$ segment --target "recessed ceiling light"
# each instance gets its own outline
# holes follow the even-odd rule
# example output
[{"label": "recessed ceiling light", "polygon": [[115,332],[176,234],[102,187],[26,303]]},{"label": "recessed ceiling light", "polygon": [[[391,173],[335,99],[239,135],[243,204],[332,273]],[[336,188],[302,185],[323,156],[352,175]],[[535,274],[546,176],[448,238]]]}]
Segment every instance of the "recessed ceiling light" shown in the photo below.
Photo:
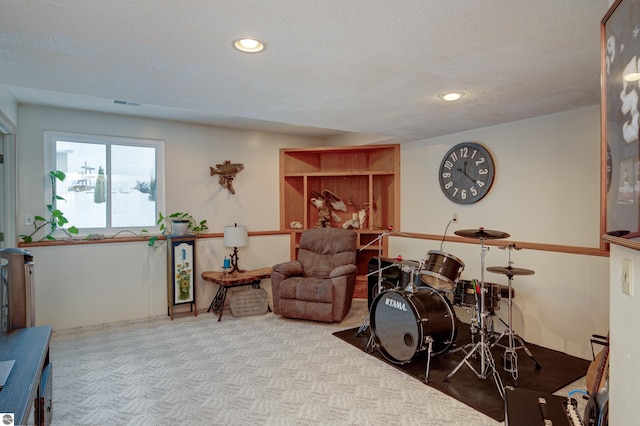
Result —
[{"label": "recessed ceiling light", "polygon": [[244,52],[252,53],[256,53],[264,50],[265,46],[263,43],[258,40],[250,38],[242,38],[234,41],[233,46],[237,49]]},{"label": "recessed ceiling light", "polygon": [[440,98],[446,101],[455,101],[459,99],[463,96],[464,96],[464,92],[449,92],[451,93],[447,93],[439,95]]}]

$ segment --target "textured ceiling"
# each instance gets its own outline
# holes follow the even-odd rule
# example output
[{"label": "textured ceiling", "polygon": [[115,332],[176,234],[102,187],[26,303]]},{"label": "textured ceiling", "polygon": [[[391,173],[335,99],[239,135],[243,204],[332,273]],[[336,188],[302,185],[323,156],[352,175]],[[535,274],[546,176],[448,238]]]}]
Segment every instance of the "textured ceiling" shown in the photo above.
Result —
[{"label": "textured ceiling", "polygon": [[[608,9],[608,0],[305,0],[32,0],[0,1],[0,84],[9,86],[19,102],[52,105],[270,131],[326,136],[348,133],[366,134],[373,140],[417,140],[592,105],[599,104],[600,21]],[[231,48],[234,38],[254,36],[268,44],[264,53],[252,55]],[[437,95],[450,90],[463,90],[467,95],[456,103],[444,103]],[[138,107],[113,104],[113,98],[142,104]]]}]

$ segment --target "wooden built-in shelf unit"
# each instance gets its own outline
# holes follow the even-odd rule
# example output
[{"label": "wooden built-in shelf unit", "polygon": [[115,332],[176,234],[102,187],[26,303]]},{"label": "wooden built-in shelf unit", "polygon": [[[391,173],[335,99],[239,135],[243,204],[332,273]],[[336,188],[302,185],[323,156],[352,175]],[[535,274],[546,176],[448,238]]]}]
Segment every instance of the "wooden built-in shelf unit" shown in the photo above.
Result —
[{"label": "wooden built-in shelf unit", "polygon": [[[301,230],[290,228],[290,224],[295,221],[301,223],[304,229],[315,227],[319,218],[318,209],[310,203],[313,192],[322,194],[324,190],[329,190],[340,198],[347,206],[347,212],[336,211],[342,222],[332,222],[332,226],[342,226],[358,210],[368,207],[367,218],[362,229],[357,229],[359,250],[373,241],[391,226],[398,230],[400,226],[400,145],[392,145],[373,145],[342,147],[280,149],[280,230],[291,230],[291,260],[296,258]],[[366,277],[369,261],[376,255],[388,256],[388,242],[386,237],[369,246],[357,254],[358,277],[355,297],[367,298],[367,281]]]}]

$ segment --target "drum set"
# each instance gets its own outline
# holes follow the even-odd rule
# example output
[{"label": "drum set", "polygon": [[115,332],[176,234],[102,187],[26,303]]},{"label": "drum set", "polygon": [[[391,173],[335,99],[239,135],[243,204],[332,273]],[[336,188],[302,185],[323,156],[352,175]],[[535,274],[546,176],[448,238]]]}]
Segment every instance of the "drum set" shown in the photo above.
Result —
[{"label": "drum set", "polygon": [[[395,364],[405,364],[411,362],[420,354],[426,351],[425,382],[428,382],[430,363],[433,356],[461,351],[466,355],[444,380],[448,381],[466,364],[481,380],[492,376],[500,394],[504,398],[504,388],[490,349],[495,346],[505,348],[502,358],[504,370],[512,374],[514,381],[518,379],[517,350],[522,349],[532,359],[537,369],[541,368],[523,341],[512,329],[513,277],[517,275],[531,275],[535,271],[512,267],[511,250],[519,250],[514,243],[502,248],[509,249],[509,259],[506,267],[487,267],[487,272],[507,275],[508,286],[485,282],[484,275],[485,254],[488,249],[483,242],[488,239],[499,239],[511,237],[507,233],[479,228],[456,231],[455,235],[480,240],[481,280],[461,280],[460,276],[465,267],[464,262],[456,256],[437,250],[429,251],[420,262],[397,259],[386,259],[387,266],[382,267],[382,257],[378,255],[378,268],[367,276],[378,274],[377,286],[373,291],[369,314],[359,329],[357,336],[370,327],[370,337],[365,348],[369,351],[378,350],[384,358]],[[471,319],[470,325],[471,342],[462,346],[454,347],[457,336],[457,319],[454,306],[465,308]],[[500,333],[494,332],[493,321],[503,296],[507,298],[508,318],[506,322],[498,317],[506,328]],[[397,274],[382,273],[388,268],[395,268]],[[372,244],[390,234],[390,230],[378,237]],[[398,276],[395,280],[386,280],[385,275]],[[477,360],[473,365],[471,359]]]}]

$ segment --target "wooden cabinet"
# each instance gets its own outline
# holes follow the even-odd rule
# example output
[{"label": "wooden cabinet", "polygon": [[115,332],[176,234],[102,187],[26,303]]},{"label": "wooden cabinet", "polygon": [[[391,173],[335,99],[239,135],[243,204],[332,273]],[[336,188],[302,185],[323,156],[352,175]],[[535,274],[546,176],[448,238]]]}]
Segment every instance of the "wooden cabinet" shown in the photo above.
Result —
[{"label": "wooden cabinet", "polygon": [[284,149],[280,149],[280,228],[283,230],[292,229],[291,258],[295,259],[301,230],[292,228],[292,222],[299,222],[303,229],[315,227],[319,219],[319,210],[310,202],[315,193],[320,194],[327,190],[340,197],[347,206],[347,212],[335,211],[342,221],[332,221],[332,226],[341,226],[360,210],[366,209],[367,217],[361,229],[357,229],[359,251],[357,256],[358,278],[355,297],[367,298],[367,283],[366,276],[369,259],[377,255],[388,256],[388,243],[386,238],[370,244],[391,226],[399,230],[400,225],[400,145],[392,145],[368,145],[362,146]]},{"label": "wooden cabinet", "polygon": [[49,346],[52,330],[52,326],[41,326],[13,330],[7,334],[0,333],[0,361],[15,360],[4,387],[0,392],[0,411],[4,413],[13,413],[14,424],[45,425],[51,424],[52,408],[52,365],[49,359]]}]

